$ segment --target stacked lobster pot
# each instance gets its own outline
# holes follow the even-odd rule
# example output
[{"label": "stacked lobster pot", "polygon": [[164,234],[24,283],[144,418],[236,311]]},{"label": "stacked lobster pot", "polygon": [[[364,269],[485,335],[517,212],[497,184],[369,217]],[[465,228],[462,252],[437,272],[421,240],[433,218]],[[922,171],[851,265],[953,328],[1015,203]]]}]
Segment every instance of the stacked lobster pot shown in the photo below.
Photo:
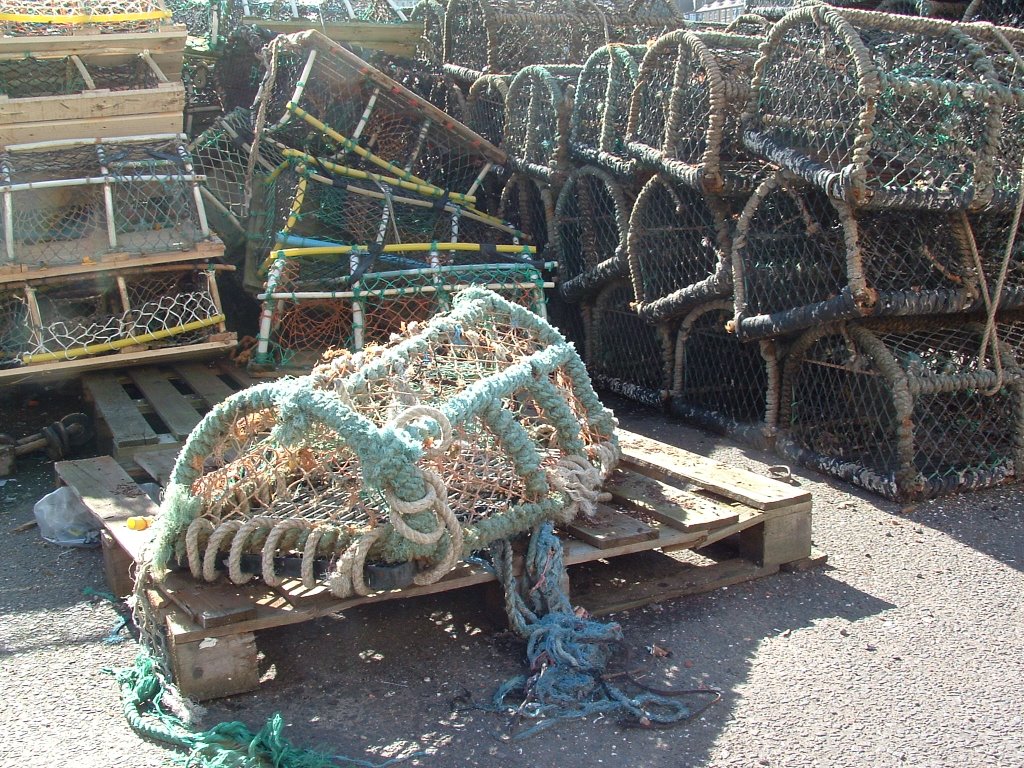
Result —
[{"label": "stacked lobster pot", "polygon": [[487,177],[506,160],[503,153],[461,124],[317,31],[277,37],[268,48],[268,72],[258,99],[250,154],[239,129],[233,128],[241,141],[229,135],[214,137],[199,155],[234,152],[236,169],[245,155],[251,193],[248,216],[250,274],[261,280],[262,316],[254,365],[266,367],[304,367],[327,348],[340,345],[355,350],[388,341],[391,335],[448,307],[455,292],[466,285],[484,285],[537,312],[544,312],[543,280],[535,249],[518,228],[493,214],[499,200],[487,198]]},{"label": "stacked lobster pot", "polygon": [[1020,334],[1010,312],[1021,305],[1023,273],[1016,229],[1024,193],[1021,183],[1020,31],[813,5],[794,10],[772,27],[755,68],[743,128],[744,145],[776,166],[746,201],[733,233],[732,272],[735,295],[731,327],[738,339],[781,342],[790,347],[781,369],[778,400],[768,407],[776,415],[777,447],[790,456],[892,498],[910,499],[999,483],[1024,472],[1024,413],[1019,352],[1003,339]]}]

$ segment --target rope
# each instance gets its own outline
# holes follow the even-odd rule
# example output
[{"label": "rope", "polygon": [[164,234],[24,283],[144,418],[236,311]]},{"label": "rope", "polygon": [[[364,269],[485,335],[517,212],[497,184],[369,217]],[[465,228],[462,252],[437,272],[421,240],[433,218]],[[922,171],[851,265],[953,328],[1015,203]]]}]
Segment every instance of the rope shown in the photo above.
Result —
[{"label": "rope", "polygon": [[596,503],[611,500],[611,494],[601,490],[604,477],[601,470],[592,465],[585,457],[569,455],[561,457],[548,475],[552,487],[558,492],[568,496],[569,502],[565,511],[566,519],[571,520],[580,513],[592,518],[596,513]]}]

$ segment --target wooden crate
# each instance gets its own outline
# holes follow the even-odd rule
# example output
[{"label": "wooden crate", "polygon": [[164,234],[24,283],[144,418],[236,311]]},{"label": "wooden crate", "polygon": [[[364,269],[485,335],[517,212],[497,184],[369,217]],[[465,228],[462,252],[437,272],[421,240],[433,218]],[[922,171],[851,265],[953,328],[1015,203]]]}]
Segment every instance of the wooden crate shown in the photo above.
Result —
[{"label": "wooden crate", "polygon": [[[581,588],[582,605],[598,615],[775,574],[781,567],[797,568],[824,561],[811,548],[811,493],[636,435],[620,431],[626,458],[608,486],[614,497],[594,521],[577,521],[561,531],[571,575],[579,565],[640,552],[659,560],[656,576],[628,580],[625,591]],[[380,592],[364,597],[338,599],[322,588],[307,590],[295,579],[273,589],[258,582],[243,586],[199,583],[186,574],[174,573],[148,591],[165,625],[170,666],[184,694],[202,700],[254,689],[257,685],[255,632],[331,615],[359,605],[437,593],[495,581],[494,576],[482,567],[464,562],[436,584]],[[74,489],[104,527],[104,561],[109,584],[118,595],[125,595],[133,588],[128,572],[140,560],[150,532],[128,530],[126,522],[131,515],[157,515],[157,507],[144,495],[113,457],[56,463],[58,479]],[[734,554],[698,567],[670,559],[665,553],[702,548],[725,541],[734,544]]]}]

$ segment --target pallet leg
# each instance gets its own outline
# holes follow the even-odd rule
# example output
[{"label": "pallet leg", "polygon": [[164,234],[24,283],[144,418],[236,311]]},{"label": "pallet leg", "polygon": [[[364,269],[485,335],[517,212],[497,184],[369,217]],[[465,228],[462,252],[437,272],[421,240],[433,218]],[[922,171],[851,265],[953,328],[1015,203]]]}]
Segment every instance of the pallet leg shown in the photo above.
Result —
[{"label": "pallet leg", "polygon": [[258,687],[259,677],[255,636],[250,632],[184,642],[176,641],[177,630],[180,626],[173,615],[168,617],[168,646],[171,670],[175,683],[183,695],[195,701],[203,701],[250,691]]},{"label": "pallet leg", "polygon": [[134,588],[132,569],[135,563],[131,556],[127,553],[107,530],[103,529],[100,533],[105,578],[110,591],[120,600],[132,595]]},{"label": "pallet leg", "polygon": [[811,513],[809,509],[766,519],[763,523],[740,532],[738,542],[740,555],[760,565],[779,565],[811,557]]}]

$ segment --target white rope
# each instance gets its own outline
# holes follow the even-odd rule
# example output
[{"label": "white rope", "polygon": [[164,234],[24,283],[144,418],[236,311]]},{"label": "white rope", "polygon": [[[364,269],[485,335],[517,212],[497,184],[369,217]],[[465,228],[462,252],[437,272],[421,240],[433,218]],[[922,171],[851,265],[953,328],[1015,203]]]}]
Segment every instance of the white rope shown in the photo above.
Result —
[{"label": "white rope", "polygon": [[600,470],[585,457],[572,455],[568,455],[560,458],[552,469],[547,472],[548,482],[557,492],[563,494],[569,501],[560,518],[567,522],[573,519],[581,512],[588,517],[593,517],[596,513],[596,506],[598,502],[610,500],[611,495],[601,490],[604,479]]}]

